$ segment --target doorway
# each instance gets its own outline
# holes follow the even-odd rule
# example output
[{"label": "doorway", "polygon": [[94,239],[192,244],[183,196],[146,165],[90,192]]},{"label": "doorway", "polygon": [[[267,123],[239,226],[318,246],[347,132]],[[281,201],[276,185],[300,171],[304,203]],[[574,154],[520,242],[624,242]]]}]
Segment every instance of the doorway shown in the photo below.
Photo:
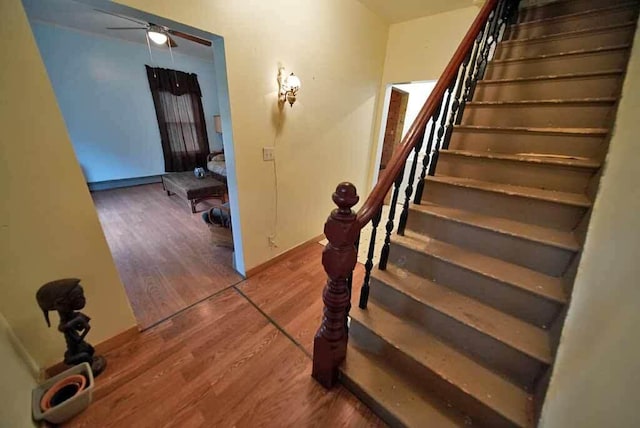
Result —
[{"label": "doorway", "polygon": [[402,132],[404,125],[406,112],[410,94],[396,87],[391,87],[391,92],[387,112],[387,116],[382,145],[382,152],[378,170],[381,171],[385,169],[402,137]]},{"label": "doorway", "polygon": [[[418,115],[421,109],[427,100],[437,81],[419,81],[404,83],[396,83],[387,85],[383,107],[383,114],[380,126],[378,152],[373,177],[373,186],[377,182],[381,173],[387,166],[394,152],[399,145]],[[414,158],[413,150],[407,160],[405,168],[410,168]],[[405,173],[401,189],[406,188],[409,175]],[[417,162],[420,166],[424,155],[424,149],[419,155]],[[385,206],[390,203],[391,191],[385,198]],[[416,175],[413,187],[415,189],[419,174]]]},{"label": "doorway", "polygon": [[[237,211],[237,187],[235,177],[226,173],[233,168],[233,150],[222,38],[108,1],[92,0],[23,0],[33,33],[52,85],[79,163],[84,173],[106,239],[139,326],[145,329],[243,280],[242,252]],[[154,43],[153,31],[166,38]],[[158,76],[158,82],[152,81],[151,75]],[[168,87],[175,83],[178,91]]]}]

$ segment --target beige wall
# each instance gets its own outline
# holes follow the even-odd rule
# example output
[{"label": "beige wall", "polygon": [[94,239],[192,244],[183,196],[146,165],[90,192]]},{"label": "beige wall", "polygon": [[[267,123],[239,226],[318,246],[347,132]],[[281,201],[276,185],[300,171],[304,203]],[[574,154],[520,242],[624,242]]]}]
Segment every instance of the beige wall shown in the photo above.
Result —
[{"label": "beige wall", "polygon": [[390,26],[381,87],[379,89],[380,102],[377,108],[374,123],[374,148],[371,153],[371,169],[369,173],[369,185],[373,178],[379,162],[380,138],[380,128],[386,115],[383,101],[388,84],[430,80],[438,80],[444,69],[480,10],[476,5],[460,9],[394,24]]},{"label": "beige wall", "polygon": [[21,4],[19,0],[3,0],[0,4],[0,14],[4,23],[0,26],[0,49],[3,59],[0,69],[0,127],[2,134],[0,141],[0,193],[2,197],[0,216],[0,310],[38,365],[44,366],[61,360],[64,350],[64,340],[54,327],[48,329],[35,300],[35,292],[42,283],[63,277],[76,276],[82,279],[85,286],[88,303],[86,311],[93,319],[89,341],[99,342],[135,324],[133,316],[107,246],[79,166],[76,160],[55,98]]},{"label": "beige wall", "polygon": [[582,258],[575,281],[574,290],[540,424],[544,428],[589,427],[627,428],[640,426],[640,414],[638,410],[638,386],[640,382],[640,309],[640,265],[638,261],[640,253],[640,127],[638,123],[640,113],[640,33],[636,33],[635,41],[612,139],[590,224]]},{"label": "beige wall", "polygon": [[[349,180],[361,189],[365,187],[371,147],[372,118],[382,71],[388,25],[356,0],[286,0],[258,1],[196,0],[188,2],[169,0],[123,0],[123,4],[222,36],[225,44],[241,225],[245,267],[249,269],[322,232],[324,222],[332,207],[331,194],[340,181]],[[292,109],[287,105],[281,115],[277,108],[277,71],[280,64],[300,77],[302,85],[297,102]],[[262,160],[262,147],[275,145],[276,149],[278,188],[278,225],[275,229],[275,192],[273,164]],[[270,248],[267,237],[274,233],[278,248]],[[275,136],[280,123],[282,132]]]},{"label": "beige wall", "polygon": [[449,61],[480,10],[476,5],[456,10],[416,19],[391,25],[389,31],[383,77],[383,83],[396,83],[425,80],[437,80]]},{"label": "beige wall", "polygon": [[0,313],[0,371],[1,375],[0,390],[0,428],[23,428],[35,426],[31,418],[31,390],[36,386],[35,375],[16,349],[17,343],[14,335],[4,317]]}]

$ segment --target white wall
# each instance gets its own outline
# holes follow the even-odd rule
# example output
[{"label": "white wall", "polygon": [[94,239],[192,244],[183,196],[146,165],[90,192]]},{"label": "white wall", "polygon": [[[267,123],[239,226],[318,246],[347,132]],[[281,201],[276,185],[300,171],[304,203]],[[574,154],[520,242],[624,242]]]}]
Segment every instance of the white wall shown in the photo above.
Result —
[{"label": "white wall", "polygon": [[579,427],[584,428],[627,428],[640,426],[640,414],[638,408],[638,386],[640,382],[640,309],[640,266],[638,259],[640,252],[640,126],[638,122],[640,115],[640,34],[636,32],[633,49],[609,151],[589,227],[582,258],[575,281],[573,294],[561,339],[554,370],[542,414],[540,426],[547,428]]},{"label": "white wall", "polygon": [[163,155],[155,110],[146,74],[145,64],[197,74],[202,93],[202,102],[210,146],[215,150],[222,150],[222,140],[214,130],[213,115],[219,114],[218,99],[212,49],[210,61],[180,54],[178,49],[173,54],[174,64],[167,49],[153,48],[153,63],[150,59],[147,45],[107,37],[34,21],[32,27],[42,58],[44,62],[77,157],[88,183],[160,175],[165,172]]},{"label": "white wall", "polygon": [[409,95],[402,133],[402,137],[404,137],[419,113],[435,85],[437,81],[431,81],[429,82],[418,82],[402,84],[394,84],[392,86],[408,93]]},{"label": "white wall", "polygon": [[0,371],[1,375],[0,388],[0,428],[19,428],[34,427],[35,425],[31,418],[31,391],[36,385],[34,375],[16,348],[16,339],[4,317],[0,313]]}]

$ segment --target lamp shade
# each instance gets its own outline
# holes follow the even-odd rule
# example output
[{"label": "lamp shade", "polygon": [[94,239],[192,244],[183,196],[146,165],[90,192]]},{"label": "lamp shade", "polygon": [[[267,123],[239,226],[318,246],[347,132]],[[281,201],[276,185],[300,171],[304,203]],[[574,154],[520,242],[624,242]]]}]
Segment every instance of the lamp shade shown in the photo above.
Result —
[{"label": "lamp shade", "polygon": [[213,116],[214,122],[214,126],[215,132],[220,134],[222,133],[222,129],[221,118],[219,115],[215,115]]},{"label": "lamp shade", "polygon": [[293,73],[292,73],[287,77],[286,82],[286,87],[290,90],[297,90],[301,87],[301,82],[299,78]]}]

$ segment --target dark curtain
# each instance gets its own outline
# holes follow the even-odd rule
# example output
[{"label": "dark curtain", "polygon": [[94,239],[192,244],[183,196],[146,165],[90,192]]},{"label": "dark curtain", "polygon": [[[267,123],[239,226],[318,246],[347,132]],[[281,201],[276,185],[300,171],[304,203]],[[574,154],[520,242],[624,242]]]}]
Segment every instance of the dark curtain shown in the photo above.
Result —
[{"label": "dark curtain", "polygon": [[197,79],[197,75],[184,72],[146,66],[148,79],[155,107],[160,133],[165,163],[165,172],[175,172],[192,170],[198,166],[202,167],[206,166],[206,158],[209,152],[209,145],[201,99],[202,94]]}]

